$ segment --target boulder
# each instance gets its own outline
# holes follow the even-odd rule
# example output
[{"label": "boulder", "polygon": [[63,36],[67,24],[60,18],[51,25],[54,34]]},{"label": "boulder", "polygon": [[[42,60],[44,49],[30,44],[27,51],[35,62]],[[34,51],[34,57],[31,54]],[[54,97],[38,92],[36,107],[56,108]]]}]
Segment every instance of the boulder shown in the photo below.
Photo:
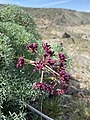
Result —
[{"label": "boulder", "polygon": [[71,36],[67,33],[65,32],[62,37],[63,38],[70,38]]}]

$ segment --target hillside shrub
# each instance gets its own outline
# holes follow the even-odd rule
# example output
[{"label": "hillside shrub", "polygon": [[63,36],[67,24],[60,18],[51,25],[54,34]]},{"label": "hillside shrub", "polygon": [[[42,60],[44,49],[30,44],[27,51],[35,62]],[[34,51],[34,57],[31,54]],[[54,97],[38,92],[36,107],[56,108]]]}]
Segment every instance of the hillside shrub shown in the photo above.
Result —
[{"label": "hillside shrub", "polygon": [[13,48],[10,40],[9,37],[8,37],[5,35],[1,33],[0,38],[0,70],[5,67],[8,66],[9,66],[9,64],[13,66],[12,64],[13,64],[14,50]]},{"label": "hillside shrub", "polygon": [[[31,58],[34,60],[37,58],[32,54],[30,55],[26,48],[27,43],[38,42],[36,43],[41,44],[41,41],[38,33],[37,33],[35,24],[30,16],[31,15],[26,14],[26,12],[17,6],[7,5],[5,6],[0,7],[0,116],[1,120],[5,119],[9,120],[8,119],[14,120],[12,119],[18,119],[22,120],[23,118],[21,114],[22,113],[23,115],[23,110],[18,107],[19,105],[19,100],[23,100],[26,101],[32,99],[32,92],[31,87],[34,79],[35,82],[39,77],[40,76],[34,73],[33,75],[33,66],[29,65],[22,69],[16,69],[16,62],[19,56],[24,55],[27,59]],[[15,104],[17,101],[17,107]],[[18,113],[16,112],[17,110],[18,112]]]},{"label": "hillside shrub", "polygon": [[33,37],[39,38],[39,35],[36,30],[36,25],[32,19],[32,17],[24,11],[24,10],[17,6],[13,5],[5,5],[1,7],[0,8],[0,21],[4,22],[8,22],[15,23],[19,25],[24,26],[27,32],[33,33],[35,36]]},{"label": "hillside shrub", "polygon": [[10,39],[10,43],[11,41],[12,47],[15,49],[13,50],[18,52],[15,54],[20,54],[18,55],[23,54],[25,53],[25,46],[26,46],[28,42],[35,41],[37,40],[35,39],[33,34],[30,34],[24,29],[25,27],[19,25],[14,23],[6,22],[2,22],[4,23],[0,22],[0,29],[1,33],[3,33],[9,37]]}]

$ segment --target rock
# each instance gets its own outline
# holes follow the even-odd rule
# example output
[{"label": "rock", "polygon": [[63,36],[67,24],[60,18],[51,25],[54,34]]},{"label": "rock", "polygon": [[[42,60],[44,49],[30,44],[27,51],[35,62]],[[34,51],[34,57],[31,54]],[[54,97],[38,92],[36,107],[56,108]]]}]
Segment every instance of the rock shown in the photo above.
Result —
[{"label": "rock", "polygon": [[90,35],[84,34],[83,34],[81,38],[83,39],[90,40]]},{"label": "rock", "polygon": [[63,38],[70,38],[71,36],[67,33],[65,32],[62,37]]}]

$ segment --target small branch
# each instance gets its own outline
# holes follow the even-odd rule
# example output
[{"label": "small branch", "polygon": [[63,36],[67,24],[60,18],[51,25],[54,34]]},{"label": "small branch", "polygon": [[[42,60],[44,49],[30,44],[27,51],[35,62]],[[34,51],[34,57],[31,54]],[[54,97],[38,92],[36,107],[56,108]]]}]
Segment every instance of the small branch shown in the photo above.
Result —
[{"label": "small branch", "polygon": [[33,107],[24,102],[21,102],[25,104],[29,111],[30,109],[31,111],[36,113],[37,114],[41,116],[47,120],[55,120],[47,116]]},{"label": "small branch", "polygon": [[49,66],[45,65],[46,69],[47,68],[55,74],[59,76],[61,76],[51,68]]},{"label": "small branch", "polygon": [[45,80],[51,80],[56,81],[57,80],[56,77],[48,77],[46,78],[42,78]]},{"label": "small branch", "polygon": [[34,66],[35,66],[34,62],[36,62],[31,60],[25,59],[26,62]]}]

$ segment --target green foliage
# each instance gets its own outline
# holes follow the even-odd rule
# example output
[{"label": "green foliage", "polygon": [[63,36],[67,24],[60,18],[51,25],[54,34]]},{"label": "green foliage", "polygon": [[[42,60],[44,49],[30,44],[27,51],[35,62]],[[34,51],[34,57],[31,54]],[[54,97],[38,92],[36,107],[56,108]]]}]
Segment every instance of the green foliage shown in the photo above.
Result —
[{"label": "green foliage", "polygon": [[25,28],[19,25],[14,23],[15,24],[9,23],[11,22],[6,22],[4,23],[0,22],[0,31],[9,37],[10,40],[10,44],[11,43],[16,55],[16,56],[25,55],[25,54],[27,50],[26,51],[26,46],[31,40],[34,41],[35,39],[33,35],[26,32],[26,30],[24,29]]},{"label": "green foliage", "polygon": [[36,26],[30,15],[25,12],[24,10],[17,6],[13,5],[5,5],[7,6],[2,6],[0,9],[0,21],[4,22],[8,22],[15,23],[19,25],[24,26],[27,32],[34,33],[32,34],[36,35],[37,38],[39,36],[36,30],[35,31],[36,27]]},{"label": "green foliage", "polygon": [[[32,84],[39,79],[39,75],[38,74],[33,72],[33,67],[30,65],[26,65],[25,68],[21,69],[17,69],[16,67],[16,63],[18,59],[20,56],[24,56],[25,58],[34,60],[36,59],[34,55],[29,53],[27,49],[26,48],[27,44],[34,42],[39,43],[40,46],[41,44],[41,43],[39,35],[36,30],[36,26],[32,19],[30,15],[26,14],[26,12],[20,8],[16,6],[15,6],[5,5],[7,6],[2,6],[0,9],[0,117],[5,120],[5,119],[10,120],[24,120],[24,117],[22,117],[23,112],[19,107],[18,109],[18,104],[16,107],[15,104],[16,100],[18,101],[22,100],[27,101],[31,100],[33,96],[32,93]],[[13,99],[13,107],[11,107],[11,102]],[[16,113],[17,110],[21,111],[21,112]],[[4,107],[3,105],[4,103]],[[7,114],[6,112],[7,110]]]},{"label": "green foliage", "polygon": [[10,116],[6,119],[9,120],[26,120],[24,116],[25,115],[20,112],[18,115],[14,112],[14,113],[9,112],[10,114]]},{"label": "green foliage", "polygon": [[47,115],[56,120],[89,120],[90,118],[90,103],[89,103],[82,99],[78,99],[77,97],[77,100],[71,96],[70,95],[66,95],[64,96],[56,97],[48,99],[43,101],[43,113],[47,114]]},{"label": "green foliage", "polygon": [[[10,41],[9,37],[5,36],[7,35],[1,34],[0,37],[0,69],[2,69],[4,67],[9,66],[9,64],[12,65],[13,64],[13,60],[14,50],[12,47],[12,45]],[[8,55],[8,53],[9,53],[9,54]]]}]

